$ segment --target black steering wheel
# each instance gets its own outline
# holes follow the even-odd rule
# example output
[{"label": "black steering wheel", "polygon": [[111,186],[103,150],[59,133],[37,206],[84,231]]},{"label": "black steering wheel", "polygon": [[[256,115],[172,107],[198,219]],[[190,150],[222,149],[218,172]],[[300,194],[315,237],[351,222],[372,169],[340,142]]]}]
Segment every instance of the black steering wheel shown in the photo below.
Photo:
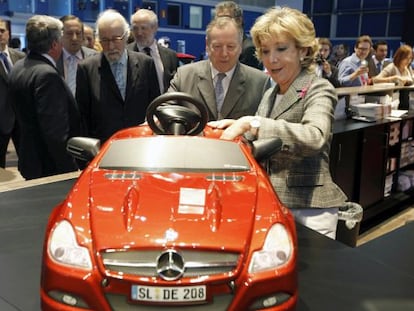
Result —
[{"label": "black steering wheel", "polygon": [[[197,135],[202,132],[208,120],[208,111],[205,105],[186,93],[180,92],[171,92],[169,93],[165,93],[154,99],[148,107],[146,113],[146,119],[150,128],[152,129],[154,133],[162,135]],[[154,120],[154,116],[159,121]]]}]

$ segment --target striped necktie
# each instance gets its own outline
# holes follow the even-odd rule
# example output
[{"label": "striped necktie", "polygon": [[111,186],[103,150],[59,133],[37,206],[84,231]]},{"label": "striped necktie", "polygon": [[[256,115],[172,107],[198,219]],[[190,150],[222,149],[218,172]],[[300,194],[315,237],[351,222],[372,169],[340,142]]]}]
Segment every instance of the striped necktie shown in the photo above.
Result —
[{"label": "striped necktie", "polygon": [[77,69],[78,59],[76,55],[71,55],[67,57],[67,68],[66,81],[73,95],[75,95],[76,91],[76,75]]},{"label": "striped necktie", "polygon": [[377,64],[377,73],[379,74],[381,72],[382,68],[382,64],[383,63],[379,62]]},{"label": "striped necktie", "polygon": [[224,73],[218,73],[215,87],[216,102],[217,106],[217,111],[220,112],[224,101],[224,90],[222,81],[226,76],[226,74]]},{"label": "striped necktie", "polygon": [[9,73],[11,68],[11,67],[6,54],[2,52],[0,52],[0,59],[3,63],[5,69],[7,73]]}]

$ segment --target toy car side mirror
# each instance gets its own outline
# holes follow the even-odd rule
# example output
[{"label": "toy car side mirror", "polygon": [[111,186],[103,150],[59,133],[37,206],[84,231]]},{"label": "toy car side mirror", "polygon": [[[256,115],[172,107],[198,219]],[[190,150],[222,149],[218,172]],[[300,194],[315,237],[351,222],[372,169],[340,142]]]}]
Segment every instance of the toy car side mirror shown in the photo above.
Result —
[{"label": "toy car side mirror", "polygon": [[87,137],[73,137],[68,140],[66,149],[69,153],[71,155],[76,159],[88,162],[92,160],[98,153],[100,149],[100,141],[101,140]]},{"label": "toy car side mirror", "polygon": [[265,160],[269,158],[274,154],[280,150],[282,146],[282,141],[281,139],[277,137],[272,137],[274,138],[269,138],[256,140],[252,142],[252,151],[254,158],[255,156],[256,161],[260,162]]}]

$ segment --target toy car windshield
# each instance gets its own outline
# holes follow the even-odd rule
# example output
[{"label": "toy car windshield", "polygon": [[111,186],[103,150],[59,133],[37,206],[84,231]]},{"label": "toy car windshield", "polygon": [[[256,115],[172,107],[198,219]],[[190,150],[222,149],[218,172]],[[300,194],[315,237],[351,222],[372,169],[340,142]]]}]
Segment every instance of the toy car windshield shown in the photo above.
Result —
[{"label": "toy car windshield", "polygon": [[232,172],[248,171],[250,166],[248,161],[237,144],[231,141],[207,139],[202,137],[155,136],[153,137],[131,138],[113,141],[100,163],[99,167],[103,169],[133,171],[156,172]]}]

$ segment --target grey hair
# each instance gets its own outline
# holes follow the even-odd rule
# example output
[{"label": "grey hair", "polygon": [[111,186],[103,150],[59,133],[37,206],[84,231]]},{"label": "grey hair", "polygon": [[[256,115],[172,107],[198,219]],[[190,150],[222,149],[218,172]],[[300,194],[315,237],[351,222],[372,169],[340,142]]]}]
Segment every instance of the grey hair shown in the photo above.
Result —
[{"label": "grey hair", "polygon": [[209,45],[211,41],[211,33],[214,28],[221,29],[223,29],[230,24],[233,24],[238,31],[238,39],[240,43],[240,45],[243,41],[243,30],[237,22],[233,18],[225,16],[221,16],[223,17],[217,17],[211,20],[206,29],[206,40]]},{"label": "grey hair", "polygon": [[39,53],[47,53],[51,48],[54,41],[60,42],[62,35],[63,24],[60,20],[50,16],[42,15],[35,15],[27,21],[26,27],[26,31],[27,47],[29,51],[33,51]]},{"label": "grey hair", "polygon": [[127,21],[122,14],[121,14],[117,11],[113,9],[107,9],[99,14],[99,15],[96,22],[96,32],[99,38],[99,26],[103,23],[108,21],[112,22],[114,21],[118,21],[122,23],[124,31],[124,33],[128,33],[126,35],[127,38],[129,35],[130,29]]},{"label": "grey hair", "polygon": [[139,9],[132,15],[130,21],[132,26],[134,18],[135,17],[148,17],[150,20],[151,26],[153,26],[157,27],[158,25],[158,18],[154,11],[146,9]]}]

